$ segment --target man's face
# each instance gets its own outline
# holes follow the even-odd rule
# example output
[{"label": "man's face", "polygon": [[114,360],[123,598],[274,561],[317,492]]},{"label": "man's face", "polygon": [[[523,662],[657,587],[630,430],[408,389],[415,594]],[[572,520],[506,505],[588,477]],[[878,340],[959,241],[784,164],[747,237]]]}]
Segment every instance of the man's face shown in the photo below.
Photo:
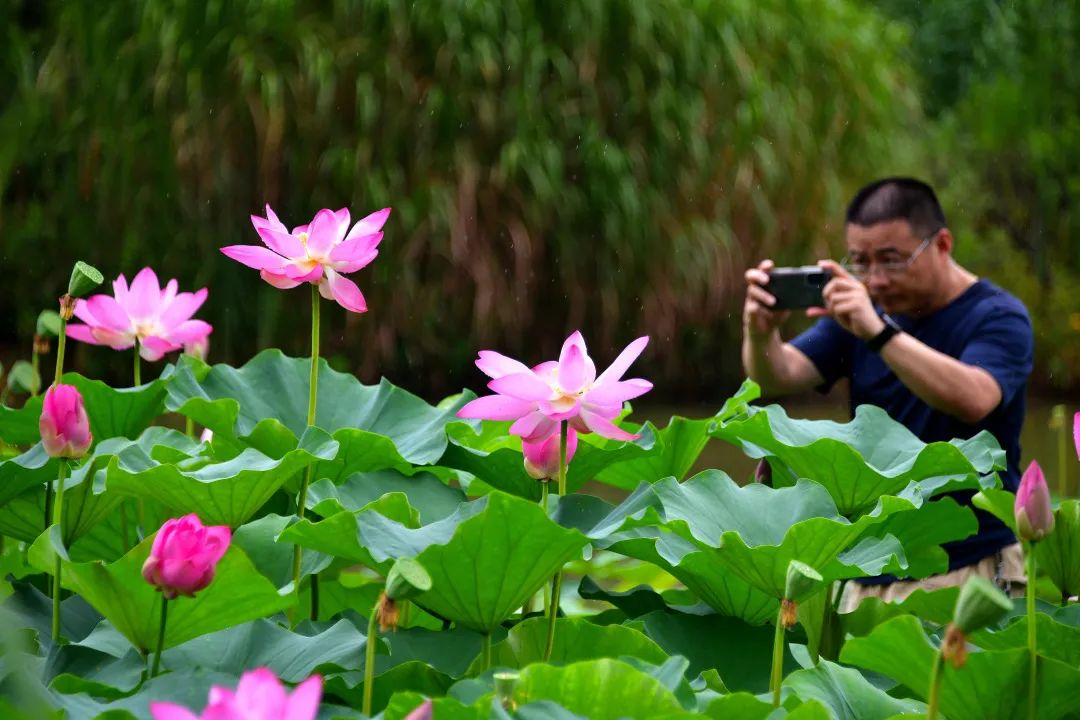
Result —
[{"label": "man's face", "polygon": [[916,236],[907,220],[893,220],[866,227],[850,224],[846,228],[848,268],[867,285],[871,298],[887,313],[916,314],[933,299],[943,259],[947,261],[947,256],[935,242],[938,232],[926,238]]}]

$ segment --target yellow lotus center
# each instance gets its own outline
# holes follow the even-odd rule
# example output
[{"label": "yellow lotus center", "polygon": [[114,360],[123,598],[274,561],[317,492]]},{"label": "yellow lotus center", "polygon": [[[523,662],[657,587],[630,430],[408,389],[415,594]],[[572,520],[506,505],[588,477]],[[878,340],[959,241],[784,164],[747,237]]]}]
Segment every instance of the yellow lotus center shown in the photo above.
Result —
[{"label": "yellow lotus center", "polygon": [[297,261],[297,265],[305,269],[308,273],[324,261],[321,256],[313,255],[308,245],[309,234],[305,231],[298,234],[298,239],[302,245],[305,251],[305,259]]},{"label": "yellow lotus center", "polygon": [[549,403],[556,412],[565,412],[571,410],[574,406],[581,393],[568,394],[560,388],[556,388],[556,392],[560,395]]},{"label": "yellow lotus center", "polygon": [[144,321],[135,325],[135,333],[137,337],[142,338],[152,336],[156,336],[160,334],[159,325],[157,321]]}]

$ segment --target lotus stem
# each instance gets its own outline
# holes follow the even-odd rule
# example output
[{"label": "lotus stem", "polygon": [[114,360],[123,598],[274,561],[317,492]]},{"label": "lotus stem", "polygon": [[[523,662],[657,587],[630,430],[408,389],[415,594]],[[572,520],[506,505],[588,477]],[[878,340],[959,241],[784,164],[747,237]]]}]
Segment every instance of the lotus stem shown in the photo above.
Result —
[{"label": "lotus stem", "polygon": [[[561,591],[562,573],[561,566],[555,573],[552,583],[551,600],[548,608],[549,614],[549,620],[547,636],[543,658],[546,663],[549,659],[553,650],[556,622],[558,614]],[[560,423],[559,461],[558,474],[558,493],[560,498],[564,496],[566,491],[568,425],[565,421]],[[547,509],[545,496],[545,510]]]},{"label": "lotus stem", "polygon": [[776,620],[772,657],[772,663],[770,679],[770,686],[773,696],[773,707],[777,708],[780,704],[784,645],[784,633],[785,629],[783,617],[784,611],[782,601]]},{"label": "lotus stem", "polygon": [[129,536],[127,519],[126,506],[122,500],[119,507],[119,516],[121,531],[121,539],[123,544],[122,549],[122,554],[126,554],[130,550],[131,546],[129,540]]},{"label": "lotus stem", "polygon": [[938,713],[939,698],[941,681],[944,669],[943,656],[940,647],[935,656],[931,671],[930,685],[928,699],[928,703],[927,720],[936,720]]},{"label": "lotus stem", "polygon": [[567,451],[568,423],[564,421],[560,423],[559,467],[558,476],[558,493],[560,497],[566,495],[567,471]]},{"label": "lotus stem", "polygon": [[137,342],[133,349],[134,353],[133,372],[134,386],[137,387],[141,385],[141,361],[138,344]]},{"label": "lotus stem", "polygon": [[[61,582],[62,564],[61,554],[57,552],[55,563],[55,569],[53,582],[52,605],[52,636],[54,644],[59,644],[61,640],[61,602],[62,586]],[[61,542],[63,542],[63,502],[64,484],[68,468],[66,460],[60,459],[54,515],[54,522],[60,529]]]},{"label": "lotus stem", "polygon": [[491,668],[492,650],[491,632],[484,634],[483,645],[482,668],[481,672],[486,672]]},{"label": "lotus stem", "polygon": [[31,364],[33,372],[31,380],[38,377],[39,381],[35,384],[31,381],[30,393],[31,397],[37,397],[40,390],[40,362],[37,339],[39,337],[35,334],[35,341],[32,349],[31,360]]},{"label": "lotus stem", "polygon": [[1066,427],[1067,423],[1063,420],[1057,429],[1058,439],[1058,494],[1060,499],[1064,500],[1067,496],[1067,470],[1068,466],[1067,457],[1067,431]]},{"label": "lotus stem", "polygon": [[[309,428],[314,426],[316,416],[320,326],[320,297],[317,285],[311,284],[311,357],[307,422]],[[300,518],[304,518],[307,492],[315,467],[310,464],[305,470],[297,500],[297,513]],[[294,548],[293,568],[294,588],[298,598],[300,592],[302,548],[298,543]],[[317,617],[316,596],[313,592],[312,599],[311,618]]]},{"label": "lotus stem", "polygon": [[377,602],[371,611],[367,630],[364,675],[364,682],[362,711],[364,715],[370,717],[372,702],[374,675],[375,653],[377,638]]},{"label": "lotus stem", "polygon": [[162,601],[160,619],[157,642],[151,672],[151,678],[157,676],[160,666],[160,659],[164,643],[167,618],[168,599],[162,594]]},{"label": "lotus stem", "polygon": [[1026,599],[1028,626],[1027,630],[1029,655],[1028,710],[1028,720],[1035,720],[1037,707],[1037,666],[1038,662],[1037,647],[1035,598],[1036,572],[1035,541],[1027,543],[1026,572],[1027,577],[1026,590]]},{"label": "lotus stem", "polygon": [[[60,330],[57,342],[57,353],[54,372],[54,385],[60,384],[62,377],[66,346],[66,326],[74,307],[74,300],[65,294],[60,300]],[[46,530],[51,522],[53,508],[53,493],[51,484],[46,484],[45,493],[44,526]]]},{"label": "lotus stem", "polygon": [[190,438],[194,438],[194,426],[193,419],[188,416],[185,420],[185,435]]}]

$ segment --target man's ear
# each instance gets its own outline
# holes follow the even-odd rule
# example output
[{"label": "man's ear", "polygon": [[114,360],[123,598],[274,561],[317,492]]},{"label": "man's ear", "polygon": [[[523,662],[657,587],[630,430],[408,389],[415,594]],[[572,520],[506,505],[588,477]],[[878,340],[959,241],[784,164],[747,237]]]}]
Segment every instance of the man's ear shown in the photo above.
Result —
[{"label": "man's ear", "polygon": [[954,244],[954,238],[948,228],[942,228],[937,234],[932,243],[935,247],[946,253],[951,255]]}]

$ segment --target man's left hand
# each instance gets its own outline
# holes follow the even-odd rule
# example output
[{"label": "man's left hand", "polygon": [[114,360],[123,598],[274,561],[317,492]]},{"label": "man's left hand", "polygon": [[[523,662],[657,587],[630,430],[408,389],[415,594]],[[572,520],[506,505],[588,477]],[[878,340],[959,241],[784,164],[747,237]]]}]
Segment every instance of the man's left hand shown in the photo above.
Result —
[{"label": "man's left hand", "polygon": [[864,340],[872,339],[883,329],[884,323],[875,310],[866,286],[833,260],[822,260],[817,264],[822,268],[831,271],[833,278],[823,287],[824,308],[809,308],[806,314],[811,317],[830,316],[847,331]]}]

